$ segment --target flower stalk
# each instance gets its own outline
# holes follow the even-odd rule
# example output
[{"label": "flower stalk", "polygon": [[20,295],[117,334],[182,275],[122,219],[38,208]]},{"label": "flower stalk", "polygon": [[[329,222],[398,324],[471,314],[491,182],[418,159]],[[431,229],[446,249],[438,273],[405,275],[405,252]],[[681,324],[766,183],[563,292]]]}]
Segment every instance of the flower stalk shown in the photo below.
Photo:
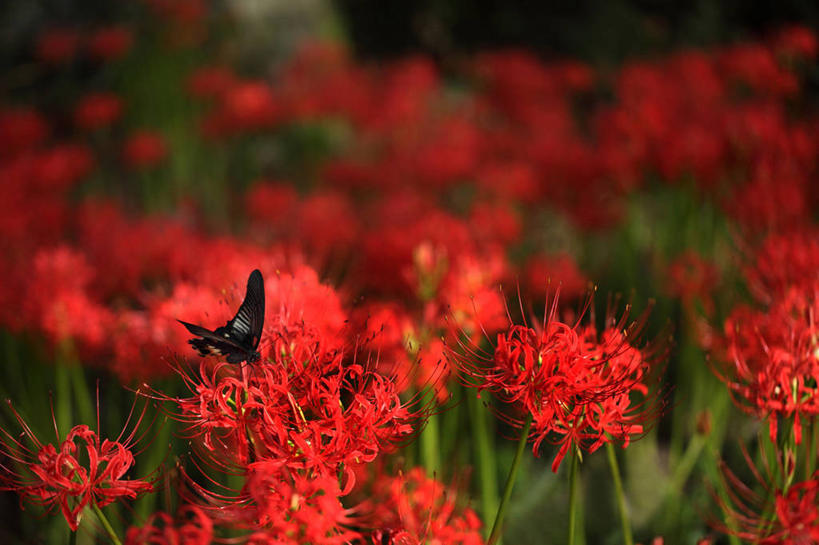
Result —
[{"label": "flower stalk", "polygon": [[568,545],[575,545],[576,535],[577,507],[577,483],[579,454],[575,451],[571,456],[569,478],[569,514]]},{"label": "flower stalk", "polygon": [[607,456],[614,483],[618,508],[620,516],[623,535],[623,540],[625,545],[633,545],[634,541],[630,523],[622,481],[613,444],[609,442],[606,445]]},{"label": "flower stalk", "polygon": [[479,484],[481,492],[481,504],[483,517],[487,519],[498,510],[498,495],[497,482],[495,470],[496,466],[496,457],[490,441],[489,423],[486,412],[481,406],[480,399],[471,391],[468,396],[468,403],[471,416],[473,433],[477,457],[477,465],[479,476]]},{"label": "flower stalk", "polygon": [[107,518],[99,507],[96,502],[92,502],[92,508],[98,519],[109,536],[111,540],[114,545],[123,545]]},{"label": "flower stalk", "polygon": [[487,541],[487,545],[494,545],[500,539],[503,521],[517,474],[519,467],[522,454],[525,449],[528,439],[529,432],[532,422],[532,415],[528,415],[522,430],[515,455],[505,485],[503,494],[500,505],[497,512],[490,535]]}]

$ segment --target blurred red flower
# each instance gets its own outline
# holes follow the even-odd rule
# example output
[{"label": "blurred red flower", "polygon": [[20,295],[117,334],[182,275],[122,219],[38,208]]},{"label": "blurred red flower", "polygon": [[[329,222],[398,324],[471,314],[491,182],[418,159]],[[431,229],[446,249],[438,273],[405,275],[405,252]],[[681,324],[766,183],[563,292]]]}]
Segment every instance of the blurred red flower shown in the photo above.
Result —
[{"label": "blurred red flower", "polygon": [[52,64],[61,64],[68,63],[74,60],[79,49],[81,38],[79,31],[73,28],[68,27],[60,28],[55,27],[43,30],[37,35],[35,47],[35,55],[38,60]]},{"label": "blurred red flower", "polygon": [[771,440],[776,441],[779,418],[793,418],[794,441],[800,445],[802,434],[801,418],[815,418],[819,413],[819,397],[816,386],[819,375],[819,348],[817,344],[818,333],[815,318],[819,313],[819,300],[816,289],[808,291],[793,288],[777,299],[767,309],[759,310],[743,305],[737,306],[725,320],[724,331],[728,360],[722,369],[714,368],[718,377],[726,383],[734,400],[740,408],[759,417],[768,419]]},{"label": "blurred red flower", "polygon": [[35,159],[35,176],[33,181],[39,189],[50,191],[58,191],[62,192],[72,187],[91,173],[95,166],[95,158],[90,148],[82,144],[68,143],[53,147],[38,154]]},{"label": "blurred red flower", "polygon": [[[712,525],[721,532],[761,545],[802,545],[819,542],[819,470],[805,480],[793,482],[795,467],[780,457],[781,453],[777,456],[776,468],[770,466],[766,457],[762,455],[763,471],[754,466],[749,453],[743,449],[743,453],[751,471],[762,490],[758,492],[744,482],[723,462],[720,468],[720,476],[728,493],[724,500],[712,492],[723,512],[723,521],[711,521]],[[788,485],[785,489],[773,484],[779,478],[787,479]],[[774,476],[775,470],[780,477]]]},{"label": "blurred red flower", "polygon": [[163,136],[158,132],[146,130],[141,130],[133,133],[128,137],[123,146],[122,154],[125,164],[130,168],[134,170],[141,170],[148,169],[157,165],[167,156],[168,152],[166,142]]},{"label": "blurred red flower", "polygon": [[91,93],[82,98],[75,107],[74,114],[75,124],[81,129],[90,131],[104,128],[114,123],[121,117],[123,109],[122,101],[116,94],[105,92]]},{"label": "blurred red flower", "polygon": [[141,527],[132,527],[128,529],[125,539],[125,545],[211,545],[214,536],[213,521],[203,509],[194,505],[185,505],[179,509],[176,518],[162,512],[153,513]]},{"label": "blurred red flower", "polygon": [[415,467],[405,475],[391,476],[378,474],[373,486],[374,490],[367,504],[372,504],[371,524],[378,529],[373,534],[375,544],[387,543],[391,545],[417,545],[423,543],[434,543],[442,545],[479,545],[484,543],[481,533],[481,520],[473,510],[458,503],[457,490],[426,475],[424,469]]},{"label": "blurred red flower", "polygon": [[7,108],[0,111],[0,157],[14,156],[22,152],[34,149],[43,143],[49,135],[49,125],[45,118],[36,110],[27,108]]},{"label": "blurred red flower", "polygon": [[792,58],[805,59],[814,59],[819,51],[819,43],[815,32],[810,27],[799,25],[791,25],[779,30],[774,37],[773,43],[773,47],[777,54]]},{"label": "blurred red flower", "polygon": [[705,260],[693,251],[689,250],[679,255],[670,265],[668,269],[668,288],[671,294],[680,298],[685,305],[692,309],[695,302],[700,302],[706,315],[711,317],[714,311],[713,292],[719,280],[719,274],[714,264]]},{"label": "blurred red flower", "polygon": [[98,59],[106,61],[116,60],[125,56],[130,50],[133,44],[134,39],[132,30],[125,26],[112,26],[98,29],[91,34],[87,40],[86,47],[90,55]]},{"label": "blurred red flower", "polygon": [[572,300],[579,300],[590,291],[590,280],[579,268],[575,259],[569,253],[559,253],[554,255],[535,254],[529,257],[524,265],[522,282],[530,297],[544,293],[546,286],[559,287],[561,298]]},{"label": "blurred red flower", "polygon": [[201,66],[194,71],[188,76],[186,88],[191,95],[198,98],[215,98],[221,96],[236,84],[237,79],[231,68],[220,66]]}]

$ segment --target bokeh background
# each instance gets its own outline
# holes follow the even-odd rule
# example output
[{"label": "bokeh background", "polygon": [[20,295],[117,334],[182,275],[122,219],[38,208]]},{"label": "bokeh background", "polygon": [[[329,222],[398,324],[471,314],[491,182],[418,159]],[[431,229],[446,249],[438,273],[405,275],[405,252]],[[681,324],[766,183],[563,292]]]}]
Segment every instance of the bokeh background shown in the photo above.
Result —
[{"label": "bokeh background", "polygon": [[[758,285],[770,286],[782,262],[755,276],[748,267],[780,248],[812,244],[771,240],[808,228],[815,218],[819,72],[816,62],[819,6],[812,2],[654,2],[596,1],[545,3],[444,0],[423,2],[134,0],[126,2],[30,0],[0,5],[0,206],[4,275],[0,312],[3,340],[0,392],[41,431],[50,429],[49,395],[65,420],[93,420],[95,387],[99,383],[105,422],[115,430],[130,406],[122,393],[148,380],[170,391],[181,386],[166,372],[168,355],[189,350],[173,318],[217,322],[230,308],[215,295],[242,283],[255,258],[298,279],[299,288],[269,305],[294,305],[317,320],[367,322],[384,353],[401,362],[437,352],[445,315],[472,332],[503,318],[503,299],[540,308],[558,284],[565,305],[581,305],[590,283],[596,286],[598,313],[629,300],[636,316],[651,304],[645,335],[667,347],[656,377],[669,407],[645,437],[620,454],[637,539],[665,536],[666,543],[729,542],[708,523],[720,518],[719,463],[725,460],[753,482],[738,445],[755,443],[768,424],[737,409],[714,369],[725,363],[724,321],[740,303],[766,308]],[[566,479],[550,472],[550,447],[538,458],[528,457],[508,516],[507,544],[550,543],[565,539]],[[432,468],[444,481],[461,483],[463,499],[481,514],[485,492],[470,441],[475,439],[465,389],[453,381],[446,392],[463,403],[440,415],[438,460],[419,442],[397,456]],[[585,543],[621,543],[606,462],[601,453],[583,460]],[[64,524],[28,508],[22,516],[14,493],[2,493],[0,538],[7,543],[67,543]],[[173,441],[174,423],[166,425],[147,452],[144,467],[184,458],[186,445]],[[501,484],[514,450],[513,431],[497,422],[490,437],[498,462],[491,478]],[[121,511],[114,524],[125,527],[172,501],[157,494]]]}]

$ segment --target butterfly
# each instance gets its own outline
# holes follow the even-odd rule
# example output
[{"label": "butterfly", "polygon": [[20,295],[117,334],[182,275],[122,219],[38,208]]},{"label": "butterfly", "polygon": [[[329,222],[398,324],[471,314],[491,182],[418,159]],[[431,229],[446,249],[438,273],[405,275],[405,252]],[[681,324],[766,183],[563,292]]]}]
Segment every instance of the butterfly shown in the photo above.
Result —
[{"label": "butterfly", "polygon": [[261,272],[257,269],[251,272],[248,279],[245,297],[235,316],[224,325],[213,331],[197,325],[178,320],[191,333],[196,336],[188,341],[201,356],[213,355],[225,357],[228,363],[239,363],[243,361],[254,363],[262,357],[257,350],[259,344],[263,326],[265,307],[264,281]]}]

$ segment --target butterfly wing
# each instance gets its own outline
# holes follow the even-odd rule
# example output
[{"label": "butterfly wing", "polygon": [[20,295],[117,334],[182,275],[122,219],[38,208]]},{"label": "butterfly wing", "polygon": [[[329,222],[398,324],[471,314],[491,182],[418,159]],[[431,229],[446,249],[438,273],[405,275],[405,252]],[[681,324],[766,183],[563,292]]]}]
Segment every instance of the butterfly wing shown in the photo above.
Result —
[{"label": "butterfly wing", "polygon": [[227,336],[241,345],[249,352],[254,352],[258,347],[263,327],[265,308],[265,295],[263,278],[260,271],[257,269],[252,271],[248,279],[245,298],[236,315],[223,326],[217,329],[215,333],[221,336]]},{"label": "butterfly wing", "polygon": [[213,355],[226,357],[226,361],[230,363],[237,363],[247,360],[253,360],[259,343],[263,327],[265,307],[265,298],[263,278],[260,271],[257,269],[252,271],[248,279],[245,298],[236,315],[223,326],[212,331],[200,326],[179,320],[190,332],[198,337],[188,341],[198,351],[201,356]]},{"label": "butterfly wing", "polygon": [[229,363],[239,363],[247,358],[247,349],[227,336],[220,335],[203,327],[193,324],[178,320],[183,325],[187,328],[189,332],[196,336],[188,341],[197,351],[203,357],[208,355],[221,356],[225,357]]}]

